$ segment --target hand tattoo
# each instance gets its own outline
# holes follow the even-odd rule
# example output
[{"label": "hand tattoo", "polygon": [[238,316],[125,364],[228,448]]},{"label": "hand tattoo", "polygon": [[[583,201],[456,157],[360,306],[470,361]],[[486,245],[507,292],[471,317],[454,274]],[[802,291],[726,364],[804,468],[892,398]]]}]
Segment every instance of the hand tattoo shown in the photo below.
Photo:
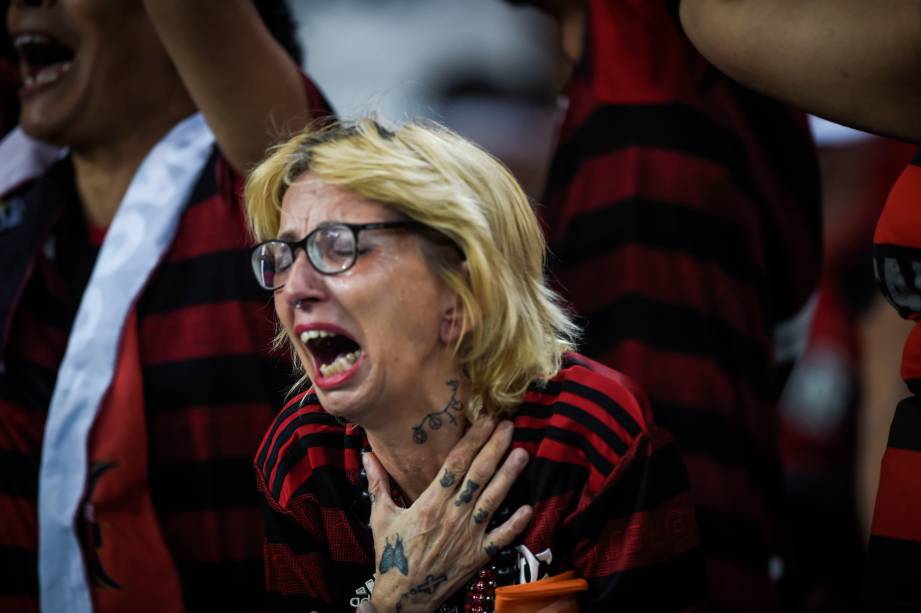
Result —
[{"label": "hand tattoo", "polygon": [[419,594],[434,594],[438,587],[447,580],[447,574],[442,574],[436,577],[430,573],[426,578],[424,582],[410,589],[409,591],[402,594],[396,606],[396,611],[401,611],[403,600]]},{"label": "hand tattoo", "polygon": [[464,504],[471,502],[474,492],[481,486],[473,480],[468,479],[465,484],[465,488],[454,502],[454,506],[458,507]]},{"label": "hand tattoo", "polygon": [[379,569],[382,574],[387,572],[392,568],[397,568],[403,575],[408,575],[409,569],[409,563],[404,551],[403,542],[399,534],[396,537],[395,545],[389,544],[389,538],[385,538],[385,547],[381,559]]},{"label": "hand tattoo", "polygon": [[413,595],[421,593],[429,594],[433,594],[441,583],[444,583],[447,579],[447,574],[442,574],[436,577],[435,575],[429,574],[423,583],[411,588],[408,594]]},{"label": "hand tattoo", "polygon": [[476,524],[481,524],[486,520],[488,516],[488,512],[484,508],[480,508],[476,510],[474,516],[474,520]]},{"label": "hand tattoo", "polygon": [[451,397],[445,406],[441,411],[433,412],[426,415],[418,425],[412,427],[412,435],[413,441],[417,444],[424,444],[428,439],[428,435],[424,429],[426,423],[433,431],[440,429],[444,423],[445,418],[452,424],[457,424],[457,420],[450,411],[460,412],[463,408],[462,403],[457,399],[456,394],[460,383],[456,380],[451,380],[446,383],[452,388]]},{"label": "hand tattoo", "polygon": [[440,481],[440,485],[445,488],[452,486],[455,482],[456,478],[454,474],[450,473],[446,468],[442,477]]}]

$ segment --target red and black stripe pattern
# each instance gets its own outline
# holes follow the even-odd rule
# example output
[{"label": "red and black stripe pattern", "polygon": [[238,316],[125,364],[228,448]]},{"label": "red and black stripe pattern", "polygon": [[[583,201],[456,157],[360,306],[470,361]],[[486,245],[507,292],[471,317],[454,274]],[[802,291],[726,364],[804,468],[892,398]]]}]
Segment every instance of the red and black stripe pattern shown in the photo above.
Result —
[{"label": "red and black stripe pattern", "polygon": [[902,317],[916,322],[907,339],[903,351],[901,373],[912,395],[897,406],[883,460],[867,555],[864,590],[869,606],[875,611],[921,611],[921,592],[917,589],[921,579],[921,412],[921,326],[921,284],[917,273],[921,268],[921,149],[917,154],[893,187],[877,226],[874,242],[874,269],[882,292]]},{"label": "red and black stripe pattern", "polygon": [[[271,299],[253,280],[249,264],[250,237],[241,204],[242,180],[215,148],[192,193],[171,246],[138,301],[139,342],[149,443],[149,484],[160,526],[180,576],[187,610],[258,611],[264,607],[263,542],[258,495],[252,474],[252,456],[294,379],[287,356],[269,354],[275,319]],[[98,249],[86,246],[86,232],[69,158],[16,194],[37,207],[52,203],[64,212],[52,216],[51,242],[40,236],[25,246],[33,256],[31,274],[8,270],[0,271],[0,299],[7,298],[3,277],[23,278],[23,288],[10,304],[0,304],[0,314],[11,312],[10,336],[2,354],[4,368],[0,370],[0,549],[0,611],[37,610],[37,512],[38,466],[45,418],[73,320]],[[314,117],[329,116],[330,107],[316,88],[304,80]],[[0,242],[16,240],[14,228]]]},{"label": "red and black stripe pattern", "polygon": [[149,442],[150,490],[163,534],[178,570],[188,610],[256,610],[262,605],[262,582],[258,500],[248,459],[258,445],[258,434],[270,423],[284,392],[292,382],[283,356],[270,356],[268,342],[274,332],[272,303],[252,279],[247,267],[250,240],[238,198],[239,181],[224,159],[215,154],[191,198],[172,248],[154,275],[139,302],[139,341]]},{"label": "red and black stripe pattern", "polygon": [[[513,446],[526,448],[532,459],[504,502],[510,511],[525,503],[534,505],[534,519],[518,541],[536,554],[549,547],[553,555],[552,575],[573,568],[590,583],[581,603],[583,610],[652,611],[694,611],[706,602],[706,582],[686,474],[677,450],[669,435],[650,423],[647,412],[619,374],[573,353],[557,376],[542,387],[532,387],[515,414]],[[290,403],[278,416],[265,437],[255,462],[259,484],[264,494],[266,531],[265,558],[271,604],[275,610],[351,611],[369,592],[367,583],[374,575],[373,541],[368,525],[369,507],[362,495],[360,452],[368,444],[360,429],[341,425],[321,407],[310,390]],[[403,498],[395,486],[395,501]]]},{"label": "red and black stripe pattern", "polygon": [[[139,334],[149,438],[150,488],[161,527],[182,581],[184,599],[190,610],[209,610],[216,605],[234,610],[255,610],[261,608],[263,585],[258,497],[252,479],[251,456],[292,379],[282,357],[267,355],[273,331],[271,304],[248,271],[249,237],[237,195],[239,184],[226,162],[215,152],[197,184],[170,253],[154,275],[139,302]],[[47,198],[49,190],[72,194],[66,211],[54,230],[54,254],[40,249],[34,272],[16,310],[2,376],[2,422],[4,464],[0,468],[1,479],[15,478],[19,483],[16,520],[2,522],[12,541],[19,540],[18,565],[3,565],[31,577],[5,589],[36,597],[36,503],[38,464],[44,420],[73,319],[94,259],[76,256],[83,245],[66,245],[65,237],[87,235],[66,160],[29,188],[25,198]],[[68,269],[82,259],[79,275]],[[17,470],[25,462],[30,470]]]},{"label": "red and black stripe pattern", "polygon": [[675,17],[675,2],[640,0],[591,0],[587,53],[568,86],[569,107],[549,176],[543,213],[552,253],[551,273],[585,325],[584,353],[633,377],[649,394],[656,422],[673,433],[687,463],[714,600],[722,609],[751,612],[777,606],[766,568],[778,546],[773,519],[779,510],[781,476],[776,447],[776,398],[784,377],[774,363],[773,327],[797,313],[817,287],[821,249],[818,167],[803,117],[734,83],[708,64],[689,43]]},{"label": "red and black stripe pattern", "polygon": [[[2,355],[0,374],[0,518],[0,610],[15,612],[38,611],[37,543],[38,539],[37,497],[40,454],[44,425],[58,367],[66,349],[68,333],[76,314],[82,289],[88,278],[98,250],[89,240],[78,206],[77,195],[72,191],[73,173],[68,159],[51,168],[46,180],[24,194],[24,204],[31,205],[34,197],[55,198],[65,205],[61,218],[47,221],[54,226],[53,231],[35,257],[31,280],[21,291],[18,308],[9,326],[8,341]],[[10,241],[12,234],[0,237]]]}]

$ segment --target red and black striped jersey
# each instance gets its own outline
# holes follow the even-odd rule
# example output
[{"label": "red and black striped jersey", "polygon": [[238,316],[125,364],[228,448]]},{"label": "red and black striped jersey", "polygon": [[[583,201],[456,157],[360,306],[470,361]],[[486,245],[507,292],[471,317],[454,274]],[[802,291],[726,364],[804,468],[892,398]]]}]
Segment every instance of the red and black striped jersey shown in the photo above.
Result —
[{"label": "red and black striped jersey", "polygon": [[921,149],[893,186],[877,226],[874,238],[874,270],[882,292],[903,318],[915,321],[903,348],[901,374],[912,395],[899,403],[896,409],[883,459],[867,554],[864,590],[868,605],[879,611],[916,611],[921,609],[921,592],[917,589],[921,575],[921,518],[917,515],[921,504],[921,325],[921,282],[917,273],[921,268]]},{"label": "red and black striped jersey", "polygon": [[[252,471],[252,457],[293,379],[286,357],[269,353],[275,325],[271,298],[254,282],[248,261],[252,242],[242,208],[242,179],[215,148],[188,200],[172,243],[137,303],[139,344],[149,445],[149,486],[160,527],[181,580],[187,610],[260,610],[264,605],[261,516]],[[38,468],[45,419],[73,320],[94,262],[96,249],[89,245],[70,159],[65,157],[40,178],[19,189],[5,202],[19,201],[28,206],[50,206],[48,228],[36,244],[27,245],[28,271],[2,269],[0,280],[11,274],[23,280],[11,304],[0,304],[0,314],[10,313],[10,321],[0,321],[9,335],[0,355],[0,560],[0,611],[37,611],[37,512]],[[318,117],[330,113],[328,104],[311,83],[305,81],[312,112]],[[11,228],[0,241],[16,241],[16,228]],[[3,280],[0,303],[8,298]]]},{"label": "red and black striped jersey", "polygon": [[[800,313],[817,287],[821,256],[820,198],[816,158],[804,116],[743,87],[721,74],[690,45],[678,22],[676,0],[591,0],[586,54],[567,87],[568,109],[550,171],[542,212],[551,251],[551,273],[585,326],[584,353],[629,375],[648,392],[657,423],[673,433],[687,464],[714,601],[727,610],[751,612],[777,607],[767,562],[779,550],[775,522],[782,488],[776,438],[776,401],[785,371],[775,363],[789,357],[775,350],[775,327]],[[797,340],[805,342],[808,326]]]},{"label": "red and black striped jersey", "polygon": [[[570,354],[560,372],[544,386],[532,386],[512,418],[515,428],[512,446],[527,449],[531,459],[503,504],[510,512],[524,504],[534,505],[533,521],[516,541],[535,553],[550,549],[553,559],[551,574],[574,569],[590,583],[581,603],[584,611],[693,611],[706,602],[706,582],[685,469],[669,434],[652,424],[647,411],[622,375],[579,355]],[[276,610],[350,611],[373,590],[374,556],[372,535],[368,524],[370,508],[362,495],[361,451],[369,446],[361,428],[343,425],[321,408],[311,389],[287,404],[267,433],[255,460],[258,482],[264,497],[266,532],[265,556],[270,605]],[[394,501],[407,500],[393,482]],[[458,593],[448,601],[464,603]]]},{"label": "red and black striped jersey", "polygon": [[[75,193],[66,186],[73,186],[73,173],[68,159],[53,167],[46,176],[44,194],[61,200],[64,210],[59,219],[47,220],[55,227],[35,260],[31,280],[24,288],[9,328],[9,340],[2,355],[3,367],[0,371],[0,514],[4,519],[0,524],[0,610],[17,612],[38,611],[38,562],[37,557],[38,527],[37,504],[40,457],[45,419],[59,365],[66,349],[68,333],[77,311],[81,290],[87,281],[98,251],[88,236]],[[8,210],[25,205],[7,199],[2,205]]]}]

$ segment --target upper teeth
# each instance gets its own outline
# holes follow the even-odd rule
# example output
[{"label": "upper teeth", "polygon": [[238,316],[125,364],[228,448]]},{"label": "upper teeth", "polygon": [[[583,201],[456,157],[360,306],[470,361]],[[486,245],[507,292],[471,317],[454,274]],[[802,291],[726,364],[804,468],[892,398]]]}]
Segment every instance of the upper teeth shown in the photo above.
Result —
[{"label": "upper teeth", "polygon": [[327,331],[314,329],[302,332],[300,338],[303,344],[307,344],[311,340],[322,338],[326,338],[336,336],[335,334]]},{"label": "upper teeth", "polygon": [[14,45],[18,51],[23,46],[29,44],[46,44],[50,43],[50,39],[45,36],[37,34],[22,34],[15,37]]}]

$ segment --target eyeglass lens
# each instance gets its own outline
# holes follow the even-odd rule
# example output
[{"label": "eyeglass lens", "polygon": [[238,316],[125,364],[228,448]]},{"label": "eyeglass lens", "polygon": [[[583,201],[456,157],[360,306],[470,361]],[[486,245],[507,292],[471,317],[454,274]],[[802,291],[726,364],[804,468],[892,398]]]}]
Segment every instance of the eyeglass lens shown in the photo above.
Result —
[{"label": "eyeglass lens", "polygon": [[[354,263],[357,253],[357,247],[354,232],[347,226],[334,224],[317,228],[305,238],[307,256],[313,266],[322,273],[332,274],[346,270]],[[255,274],[261,285],[267,289],[275,289],[285,284],[290,270],[294,262],[295,256],[290,245],[282,241],[269,241],[260,246],[255,253],[252,261]]]},{"label": "eyeglass lens", "polygon": [[350,267],[354,262],[356,255],[356,238],[351,228],[343,225],[330,225],[319,228],[307,238],[307,244],[308,256],[315,267],[320,271],[326,273],[333,273],[342,271]]}]

